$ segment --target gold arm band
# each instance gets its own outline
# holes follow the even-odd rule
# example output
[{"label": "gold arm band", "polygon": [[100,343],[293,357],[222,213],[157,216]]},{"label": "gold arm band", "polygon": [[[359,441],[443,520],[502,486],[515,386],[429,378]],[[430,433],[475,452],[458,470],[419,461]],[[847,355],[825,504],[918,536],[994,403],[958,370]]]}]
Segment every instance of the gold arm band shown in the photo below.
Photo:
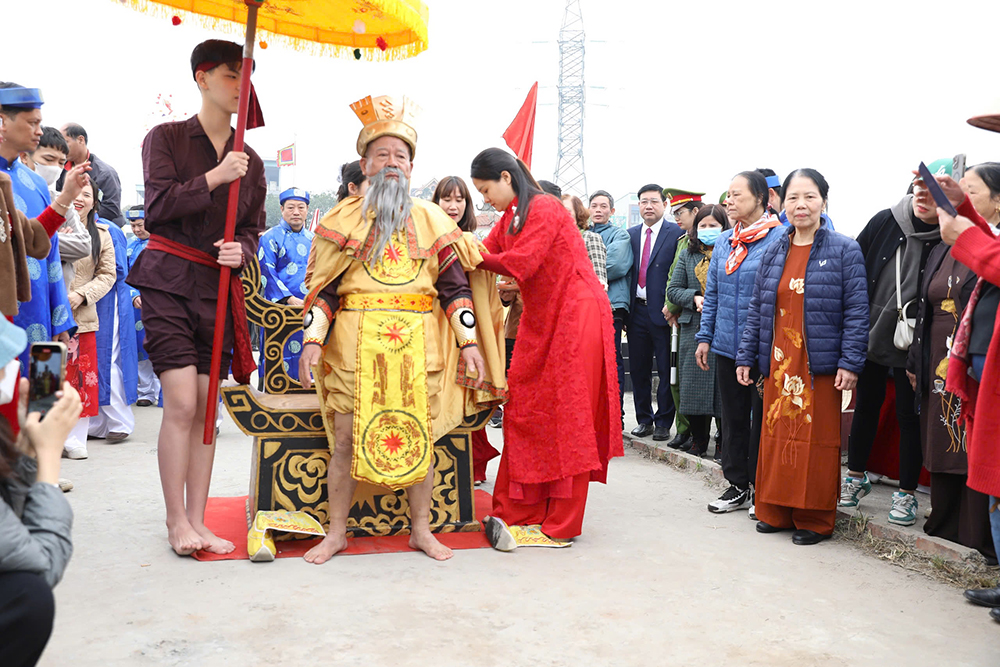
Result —
[{"label": "gold arm band", "polygon": [[325,345],[329,332],[331,321],[324,310],[314,306],[310,310],[307,316],[308,321],[304,329],[303,340],[303,344],[314,343],[321,345]]}]

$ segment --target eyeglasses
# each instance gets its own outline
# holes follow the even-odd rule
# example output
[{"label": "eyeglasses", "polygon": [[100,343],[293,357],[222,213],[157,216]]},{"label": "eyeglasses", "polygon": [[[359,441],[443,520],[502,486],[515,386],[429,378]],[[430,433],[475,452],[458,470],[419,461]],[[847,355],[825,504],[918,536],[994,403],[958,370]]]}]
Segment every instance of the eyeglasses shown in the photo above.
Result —
[{"label": "eyeglasses", "polygon": [[647,199],[643,199],[638,202],[642,206],[653,205],[658,203],[662,203],[662,201],[660,200]]}]

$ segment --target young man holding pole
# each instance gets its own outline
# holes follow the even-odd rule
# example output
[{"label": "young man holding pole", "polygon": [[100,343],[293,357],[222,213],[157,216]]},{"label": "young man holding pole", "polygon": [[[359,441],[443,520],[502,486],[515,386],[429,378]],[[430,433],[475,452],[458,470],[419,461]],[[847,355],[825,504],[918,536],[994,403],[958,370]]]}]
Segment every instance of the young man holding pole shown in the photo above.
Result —
[{"label": "young man holding pole", "polygon": [[[145,347],[162,386],[164,411],[158,441],[158,461],[167,514],[168,540],[179,556],[202,550],[223,554],[233,551],[233,544],[214,535],[203,524],[216,445],[202,445],[207,402],[210,394],[213,342],[220,277],[232,269],[235,297],[226,313],[220,369],[224,376],[232,363],[237,381],[248,382],[253,365],[238,279],[239,269],[256,254],[259,235],[265,228],[264,202],[266,194],[263,162],[253,150],[233,151],[235,135],[230,123],[240,104],[242,47],[232,42],[209,40],[195,47],[191,60],[192,72],[203,98],[200,113],[186,121],[165,123],[150,131],[143,143],[146,225],[151,239],[129,274],[128,282],[140,291],[146,336]],[[231,184],[240,179],[234,241],[223,242]],[[253,98],[248,128],[263,125]]]}]

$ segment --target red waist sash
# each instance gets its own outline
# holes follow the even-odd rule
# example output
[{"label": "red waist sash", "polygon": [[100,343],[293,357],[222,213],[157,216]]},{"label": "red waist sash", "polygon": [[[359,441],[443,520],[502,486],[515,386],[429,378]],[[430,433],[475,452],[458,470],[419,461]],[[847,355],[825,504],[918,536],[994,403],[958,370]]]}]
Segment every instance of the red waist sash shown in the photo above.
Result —
[{"label": "red waist sash", "polygon": [[[251,373],[257,368],[253,358],[245,309],[244,295],[238,270],[232,270],[230,281],[230,308],[233,318],[235,342],[233,354],[233,376],[240,384],[249,384]],[[204,252],[151,233],[146,250],[157,250],[220,271],[220,266],[215,258]]]}]

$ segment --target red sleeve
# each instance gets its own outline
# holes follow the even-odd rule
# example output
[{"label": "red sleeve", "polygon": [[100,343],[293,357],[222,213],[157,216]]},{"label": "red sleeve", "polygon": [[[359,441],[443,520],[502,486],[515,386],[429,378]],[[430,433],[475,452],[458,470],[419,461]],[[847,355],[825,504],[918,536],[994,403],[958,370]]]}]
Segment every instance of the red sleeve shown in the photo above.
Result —
[{"label": "red sleeve", "polygon": [[1000,239],[995,238],[992,233],[976,227],[967,229],[958,238],[952,250],[953,257],[968,267],[978,276],[995,285],[1000,286]]},{"label": "red sleeve", "polygon": [[506,251],[498,254],[495,258],[503,268],[496,270],[485,262],[479,266],[503,275],[511,276],[520,283],[530,278],[548,257],[561,224],[575,225],[566,209],[560,202],[550,195],[536,195],[531,202],[527,218],[518,233],[513,236]]},{"label": "red sleeve", "polygon": [[483,255],[483,260],[476,268],[492,272],[503,276],[511,275],[503,259],[505,252],[498,254],[489,254]]},{"label": "red sleeve", "polygon": [[50,238],[55,234],[65,221],[65,217],[60,215],[49,205],[36,219],[41,224]]}]

